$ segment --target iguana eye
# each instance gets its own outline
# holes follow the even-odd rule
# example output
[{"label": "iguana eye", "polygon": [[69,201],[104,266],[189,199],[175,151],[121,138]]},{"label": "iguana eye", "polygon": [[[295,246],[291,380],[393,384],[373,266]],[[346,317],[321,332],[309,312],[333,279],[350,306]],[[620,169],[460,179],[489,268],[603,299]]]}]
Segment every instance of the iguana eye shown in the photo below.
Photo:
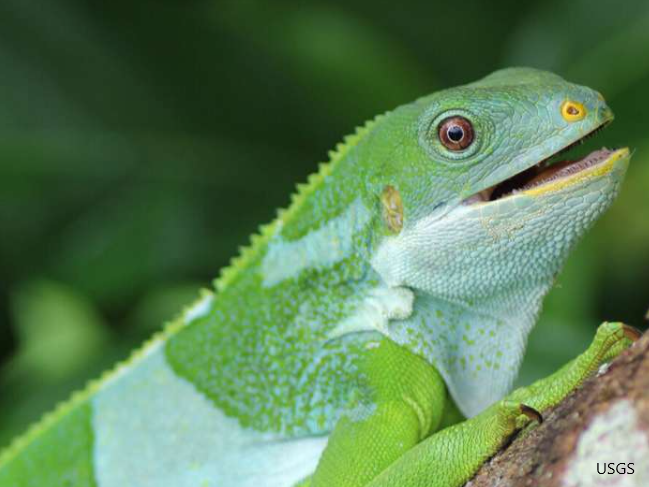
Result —
[{"label": "iguana eye", "polygon": [[457,151],[463,150],[470,146],[474,139],[473,126],[469,120],[460,116],[454,116],[445,119],[440,123],[438,131],[440,141],[448,150]]}]

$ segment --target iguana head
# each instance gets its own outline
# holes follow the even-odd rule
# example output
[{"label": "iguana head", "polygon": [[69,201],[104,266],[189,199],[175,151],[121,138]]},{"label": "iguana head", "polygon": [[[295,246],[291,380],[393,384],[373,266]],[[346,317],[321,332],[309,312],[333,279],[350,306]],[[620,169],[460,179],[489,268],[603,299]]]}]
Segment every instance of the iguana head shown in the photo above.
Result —
[{"label": "iguana head", "polygon": [[395,111],[378,125],[373,137],[382,130],[391,132],[392,147],[384,147],[368,177],[368,193],[376,194],[383,209],[384,231],[373,252],[372,265],[389,287],[402,286],[412,289],[416,294],[414,313],[408,320],[390,322],[390,336],[431,360],[445,377],[451,391],[461,409],[470,416],[503,395],[510,386],[518,369],[528,334],[537,317],[542,300],[572,247],[614,199],[629,162],[629,149],[599,149],[576,161],[562,153],[611,122],[614,116],[601,95],[594,90],[567,82],[554,74],[528,69],[505,69],[469,85],[441,91]]}]

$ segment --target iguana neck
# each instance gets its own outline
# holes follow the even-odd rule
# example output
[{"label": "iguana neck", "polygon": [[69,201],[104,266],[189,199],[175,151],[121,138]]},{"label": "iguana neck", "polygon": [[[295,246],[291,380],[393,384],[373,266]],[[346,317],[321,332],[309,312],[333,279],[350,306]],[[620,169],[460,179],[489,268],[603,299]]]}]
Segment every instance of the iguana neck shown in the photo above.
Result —
[{"label": "iguana neck", "polygon": [[434,365],[443,376],[452,395],[462,412],[469,417],[474,415],[501,398],[509,391],[517,375],[525,349],[528,336],[538,317],[544,297],[553,283],[549,280],[513,289],[479,302],[467,303],[452,302],[416,291],[413,312],[406,320],[391,320],[388,334],[392,339],[418,354]]}]

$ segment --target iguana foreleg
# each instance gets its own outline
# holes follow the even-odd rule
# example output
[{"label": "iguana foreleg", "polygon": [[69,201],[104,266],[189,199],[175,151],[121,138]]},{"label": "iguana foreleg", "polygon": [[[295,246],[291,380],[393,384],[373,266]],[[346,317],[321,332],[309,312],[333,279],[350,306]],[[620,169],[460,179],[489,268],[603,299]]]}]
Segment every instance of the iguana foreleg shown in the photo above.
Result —
[{"label": "iguana foreleg", "polygon": [[[541,419],[538,412],[557,404],[604,363],[610,360],[630,345],[639,336],[634,329],[619,323],[604,323],[599,329],[591,345],[585,352],[550,376],[513,392],[505,399],[493,405],[475,417],[429,436],[439,426],[442,412],[447,401],[441,380],[434,370],[389,342],[382,343],[383,351],[370,359],[371,367],[377,367],[383,358],[396,362],[399,357],[408,362],[407,371],[390,362],[383,362],[384,378],[391,375],[390,386],[383,383],[375,409],[364,417],[344,416],[337,425],[310,485],[316,487],[325,485],[383,487],[459,487],[471,478],[482,463],[497,452],[516,430],[521,428],[532,419]],[[421,415],[433,415],[425,419]]]}]

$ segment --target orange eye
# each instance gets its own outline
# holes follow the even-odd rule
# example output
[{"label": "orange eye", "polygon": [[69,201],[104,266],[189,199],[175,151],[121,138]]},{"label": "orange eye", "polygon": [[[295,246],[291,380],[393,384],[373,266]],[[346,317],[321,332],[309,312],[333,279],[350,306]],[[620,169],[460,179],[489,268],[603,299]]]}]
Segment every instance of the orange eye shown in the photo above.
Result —
[{"label": "orange eye", "polygon": [[474,139],[474,133],[472,123],[467,119],[460,116],[454,116],[443,120],[439,126],[438,132],[441,143],[448,149],[454,151],[464,150],[471,145]]},{"label": "orange eye", "polygon": [[562,116],[565,120],[569,122],[573,122],[581,120],[586,116],[587,111],[583,104],[575,101],[567,100],[562,103],[561,108],[561,112]]}]

